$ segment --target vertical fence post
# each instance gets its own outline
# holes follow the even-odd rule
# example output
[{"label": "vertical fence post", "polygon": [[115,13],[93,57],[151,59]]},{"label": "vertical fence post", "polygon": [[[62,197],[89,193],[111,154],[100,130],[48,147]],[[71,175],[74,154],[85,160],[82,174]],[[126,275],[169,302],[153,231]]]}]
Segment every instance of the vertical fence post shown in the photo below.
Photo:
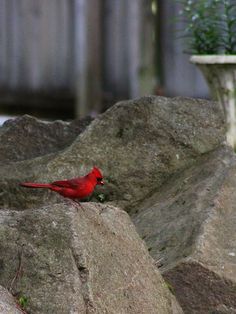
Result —
[{"label": "vertical fence post", "polygon": [[87,113],[87,105],[88,107],[87,99],[88,77],[87,79],[88,67],[88,53],[87,48],[88,46],[87,25],[88,5],[87,0],[75,0],[75,34],[75,79],[76,101],[76,116],[81,117],[85,116]]},{"label": "vertical fence post", "polygon": [[75,76],[76,100],[76,117],[83,117],[89,114],[95,114],[101,110],[101,59],[101,14],[101,0],[75,0],[75,14],[74,18],[75,24],[75,56],[76,72]]},{"label": "vertical fence post", "polygon": [[127,98],[129,93],[128,66],[128,57],[127,50],[128,52],[127,43],[128,43],[127,20],[127,0],[104,0],[103,12],[104,16],[103,21],[103,48],[104,46],[103,62],[104,80],[103,80],[105,92],[107,93],[112,100]]},{"label": "vertical fence post", "polygon": [[203,77],[195,65],[190,64],[188,54],[184,53],[185,48],[184,44],[184,40],[180,38],[180,32],[178,31],[184,29],[184,22],[176,19],[181,8],[181,3],[170,0],[159,0],[158,5],[159,9],[158,13],[158,17],[160,20],[160,28],[159,37],[161,50],[160,54],[160,58],[162,66],[164,90],[166,95],[171,96],[176,96],[205,97],[209,96],[208,89]]},{"label": "vertical fence post", "polygon": [[114,100],[125,98],[132,98],[153,92],[155,81],[154,77],[155,73],[154,67],[155,63],[154,57],[155,45],[153,35],[155,28],[154,20],[151,15],[151,0],[134,0],[130,1],[124,0],[105,0],[104,3],[104,54],[104,84],[106,90]]},{"label": "vertical fence post", "polygon": [[129,97],[134,98],[140,96],[140,83],[139,79],[141,63],[141,14],[142,16],[141,7],[141,0],[134,1],[127,1],[127,31],[128,35],[127,48],[128,60],[129,58],[128,67],[129,89]]}]

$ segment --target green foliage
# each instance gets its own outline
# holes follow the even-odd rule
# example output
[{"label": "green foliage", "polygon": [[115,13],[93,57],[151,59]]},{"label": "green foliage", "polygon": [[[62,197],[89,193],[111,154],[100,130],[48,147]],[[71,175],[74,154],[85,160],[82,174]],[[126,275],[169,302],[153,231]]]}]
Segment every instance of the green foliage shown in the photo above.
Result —
[{"label": "green foliage", "polygon": [[175,290],[173,286],[166,280],[165,281],[166,288],[168,288],[170,292],[174,295],[175,295]]},{"label": "green foliage", "polygon": [[98,193],[100,194],[97,194],[97,197],[98,201],[102,203],[106,201],[106,195],[102,193]]},{"label": "green foliage", "polygon": [[21,307],[22,308],[24,309],[27,305],[28,304],[28,300],[27,297],[23,296],[20,296],[18,300],[19,304]]},{"label": "green foliage", "polygon": [[182,4],[182,9],[179,14],[184,23],[183,37],[186,37],[187,47],[187,53],[203,55],[208,54],[236,54],[236,1],[234,0],[176,0]]}]

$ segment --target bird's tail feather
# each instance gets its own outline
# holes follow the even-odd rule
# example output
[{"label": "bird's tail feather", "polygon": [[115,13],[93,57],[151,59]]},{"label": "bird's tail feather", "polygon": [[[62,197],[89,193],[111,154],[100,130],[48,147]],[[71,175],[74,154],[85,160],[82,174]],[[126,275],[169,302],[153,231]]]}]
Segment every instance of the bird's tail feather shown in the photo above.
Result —
[{"label": "bird's tail feather", "polygon": [[49,188],[52,186],[49,184],[37,183],[23,182],[25,183],[20,183],[21,186],[31,188]]}]

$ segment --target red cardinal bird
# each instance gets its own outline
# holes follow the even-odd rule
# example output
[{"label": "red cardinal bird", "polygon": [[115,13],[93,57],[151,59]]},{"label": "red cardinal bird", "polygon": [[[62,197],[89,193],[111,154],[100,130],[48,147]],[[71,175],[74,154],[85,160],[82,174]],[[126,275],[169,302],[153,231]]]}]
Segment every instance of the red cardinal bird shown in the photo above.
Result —
[{"label": "red cardinal bird", "polygon": [[93,168],[86,176],[61,181],[57,181],[50,183],[46,184],[42,183],[20,183],[21,186],[31,188],[46,188],[58,193],[64,197],[71,199],[75,201],[78,200],[78,201],[91,195],[96,185],[104,185],[103,178],[101,171],[97,167],[93,167]]}]

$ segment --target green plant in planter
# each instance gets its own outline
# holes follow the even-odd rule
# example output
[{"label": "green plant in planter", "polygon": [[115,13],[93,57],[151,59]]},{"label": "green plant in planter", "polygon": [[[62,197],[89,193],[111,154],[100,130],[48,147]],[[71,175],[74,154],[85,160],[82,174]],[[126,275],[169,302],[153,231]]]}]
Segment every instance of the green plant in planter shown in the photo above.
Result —
[{"label": "green plant in planter", "polygon": [[236,54],[236,0],[184,0],[179,2],[182,4],[182,9],[180,12],[180,18],[182,18],[184,22],[183,36],[186,37],[187,49],[188,53],[197,55],[228,54]]},{"label": "green plant in planter", "polygon": [[227,129],[226,133],[227,141],[232,147],[236,148],[236,88],[235,84],[236,76],[236,0],[175,0],[182,4],[182,9],[179,17],[183,22],[184,28],[182,31],[182,37],[185,37],[187,46],[186,52],[192,54],[190,61],[198,66],[205,77],[212,95],[222,106],[226,119]]}]

